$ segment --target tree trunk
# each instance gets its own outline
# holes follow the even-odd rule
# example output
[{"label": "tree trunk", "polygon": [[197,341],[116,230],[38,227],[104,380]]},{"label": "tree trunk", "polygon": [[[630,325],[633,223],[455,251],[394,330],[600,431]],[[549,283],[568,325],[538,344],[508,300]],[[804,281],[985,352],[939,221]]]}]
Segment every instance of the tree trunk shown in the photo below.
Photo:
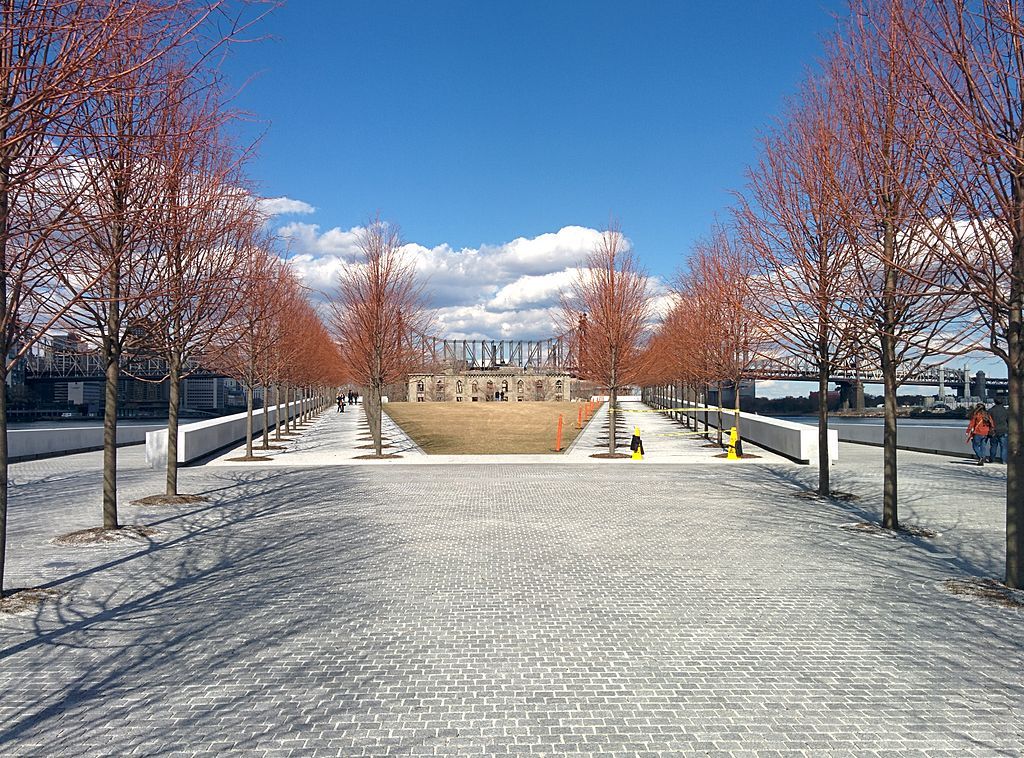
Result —
[{"label": "tree trunk", "polygon": [[609,430],[608,453],[614,455],[616,448],[616,430],[618,418],[617,407],[617,388],[612,386],[609,390],[609,407],[608,411],[609,423]]},{"label": "tree trunk", "polygon": [[372,383],[368,389],[368,403],[366,408],[367,418],[373,440],[374,449],[377,456],[382,455],[382,388]]},{"label": "tree trunk", "polygon": [[818,453],[819,475],[818,494],[823,497],[828,497],[830,493],[830,462],[828,446],[828,403],[827,392],[829,375],[827,363],[819,366],[818,431]]},{"label": "tree trunk", "polygon": [[117,414],[119,367],[119,358],[117,349],[111,348],[107,351],[105,374],[104,435],[102,499],[103,527],[109,529],[118,528],[117,493]]},{"label": "tree trunk", "polygon": [[705,439],[710,439],[709,426],[709,412],[708,408],[709,392],[709,384],[704,382],[703,389],[704,421],[704,435]]},{"label": "tree trunk", "polygon": [[1018,336],[1010,339],[1009,354],[1012,360],[1008,367],[1008,450],[1006,504],[1006,566],[1005,583],[1009,588],[1024,589],[1024,568],[1020,565],[1024,555],[1024,486],[1024,408],[1024,345],[1019,334],[1021,311],[1019,304],[1010,318],[1018,318]]},{"label": "tree trunk", "polygon": [[7,384],[6,355],[0,363],[0,599],[4,596],[4,582],[6,554],[7,514],[8,508],[8,452],[7,429],[8,425],[6,391]]},{"label": "tree trunk", "polygon": [[736,436],[736,440],[735,454],[742,458],[743,454],[742,449],[741,422],[740,411],[741,401],[740,396],[739,381],[734,382],[734,409]]},{"label": "tree trunk", "polygon": [[717,419],[717,443],[721,448],[723,445],[723,418],[722,414],[723,396],[723,383],[718,380],[717,385],[718,392],[717,393],[716,413]]},{"label": "tree trunk", "polygon": [[892,336],[882,336],[882,364],[884,388],[883,474],[883,508],[882,527],[889,529],[899,528],[898,511],[897,441],[897,392],[898,388],[895,371],[894,346]]},{"label": "tree trunk", "polygon": [[263,386],[262,416],[263,420],[262,439],[262,450],[269,450],[270,446],[269,435],[269,408],[270,388],[268,384]]},{"label": "tree trunk", "polygon": [[275,441],[281,441],[282,415],[281,388],[279,382],[275,386],[276,413],[275,434]]},{"label": "tree trunk", "polygon": [[181,360],[180,351],[172,350],[169,357],[168,376],[169,390],[167,438],[166,481],[165,494],[169,496],[177,496],[178,452],[179,410],[181,379]]},{"label": "tree trunk", "polygon": [[246,383],[247,408],[246,423],[246,444],[245,457],[250,459],[253,455],[253,418],[254,402],[253,398],[254,392],[254,383]]},{"label": "tree trunk", "polygon": [[1024,588],[1024,567],[1020,564],[1024,557],[1024,438],[1024,345],[1024,176],[1017,176],[1013,185],[1017,222],[1012,243],[1008,330],[1007,334],[1008,376],[1008,449],[1006,503],[1006,535],[1005,582],[1008,587],[1019,589]]}]

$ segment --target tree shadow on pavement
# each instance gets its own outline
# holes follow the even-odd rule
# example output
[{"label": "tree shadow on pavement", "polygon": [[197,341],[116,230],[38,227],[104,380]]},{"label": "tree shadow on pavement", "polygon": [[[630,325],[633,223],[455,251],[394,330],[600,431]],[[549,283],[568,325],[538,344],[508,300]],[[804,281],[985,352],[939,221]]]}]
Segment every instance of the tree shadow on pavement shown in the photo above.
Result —
[{"label": "tree shadow on pavement", "polygon": [[327,490],[322,479],[303,471],[256,475],[230,471],[230,483],[217,489],[217,501],[148,522],[161,528],[168,537],[45,586],[75,588],[71,597],[55,609],[43,607],[34,617],[6,620],[0,656],[0,686],[6,694],[0,706],[0,743],[12,748],[60,744],[65,752],[176,754],[227,739],[235,749],[253,750],[260,744],[279,740],[306,722],[299,692],[322,670],[314,654],[320,636],[367,618],[387,599],[376,596],[371,575],[389,562],[394,543],[369,520],[347,505],[372,497],[365,481],[349,480],[345,488]]}]

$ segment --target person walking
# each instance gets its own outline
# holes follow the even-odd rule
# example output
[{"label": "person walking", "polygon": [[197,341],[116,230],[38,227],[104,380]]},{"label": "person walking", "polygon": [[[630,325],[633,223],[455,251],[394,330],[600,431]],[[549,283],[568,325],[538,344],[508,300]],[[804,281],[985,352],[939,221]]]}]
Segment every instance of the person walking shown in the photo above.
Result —
[{"label": "person walking", "polygon": [[992,418],[986,409],[984,403],[978,403],[973,407],[966,433],[967,440],[971,442],[978,466],[982,466],[988,453],[988,436],[993,428]]},{"label": "person walking", "polygon": [[344,399],[342,394],[339,392],[336,398],[337,410],[339,413],[343,412]]},{"label": "person walking", "polygon": [[995,397],[994,406],[988,411],[993,423],[993,427],[989,437],[989,463],[998,462],[1006,464],[1008,459],[1007,439],[1008,435],[1008,410],[1001,397]]}]

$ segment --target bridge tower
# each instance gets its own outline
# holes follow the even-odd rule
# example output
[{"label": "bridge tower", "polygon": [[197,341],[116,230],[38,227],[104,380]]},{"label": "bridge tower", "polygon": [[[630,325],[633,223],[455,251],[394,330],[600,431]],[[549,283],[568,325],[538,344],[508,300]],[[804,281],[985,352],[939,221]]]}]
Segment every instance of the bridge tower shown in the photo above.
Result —
[{"label": "bridge tower", "polygon": [[865,409],[864,386],[862,381],[858,379],[837,381],[840,397],[840,408],[844,410],[849,410],[852,408],[858,412],[863,412]]}]

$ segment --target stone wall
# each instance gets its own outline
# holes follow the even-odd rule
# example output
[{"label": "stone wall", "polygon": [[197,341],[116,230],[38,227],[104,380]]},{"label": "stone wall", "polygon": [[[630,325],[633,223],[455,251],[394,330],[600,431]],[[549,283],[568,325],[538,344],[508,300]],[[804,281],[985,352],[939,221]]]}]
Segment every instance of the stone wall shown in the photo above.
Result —
[{"label": "stone wall", "polygon": [[574,379],[568,374],[529,372],[497,369],[488,371],[470,371],[439,374],[414,374],[409,377],[408,388],[408,399],[413,402],[491,402],[499,399],[509,402],[550,401],[568,400],[572,399]]}]

